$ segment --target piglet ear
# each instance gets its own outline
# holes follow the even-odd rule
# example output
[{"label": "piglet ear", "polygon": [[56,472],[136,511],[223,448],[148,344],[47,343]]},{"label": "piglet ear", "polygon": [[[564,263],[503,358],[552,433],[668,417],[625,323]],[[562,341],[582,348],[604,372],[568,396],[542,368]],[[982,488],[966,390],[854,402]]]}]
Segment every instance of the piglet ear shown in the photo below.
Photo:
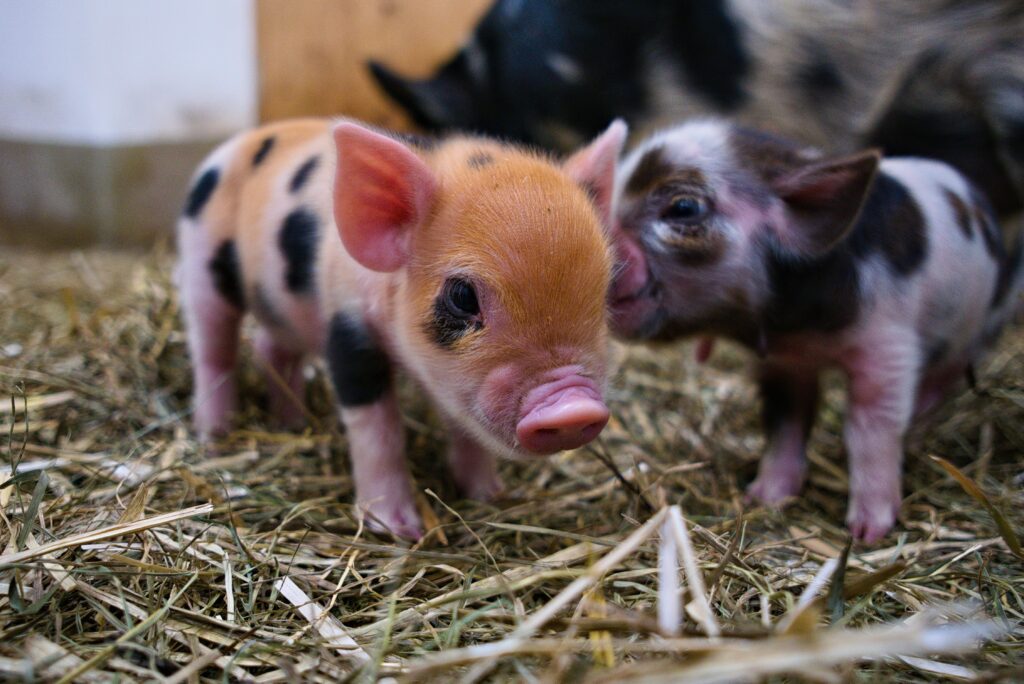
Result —
[{"label": "piglet ear", "polygon": [[349,122],[343,122],[335,126],[333,133],[337,154],[337,167],[334,185],[334,217],[342,241],[347,251],[362,265],[374,271],[391,272],[400,268],[407,262],[409,231],[424,220],[431,207],[437,188],[434,176],[422,159],[408,147],[394,139]]},{"label": "piglet ear", "polygon": [[605,225],[611,225],[616,164],[628,133],[627,124],[621,119],[616,119],[606,130],[586,147],[579,150],[569,157],[564,164],[565,171],[591,195]]},{"label": "piglet ear", "polygon": [[843,239],[854,225],[870,189],[881,158],[879,150],[869,150],[846,157],[814,162],[775,178],[771,183],[775,193],[786,203],[788,220],[779,237],[786,246],[802,254],[813,256],[825,253]]}]

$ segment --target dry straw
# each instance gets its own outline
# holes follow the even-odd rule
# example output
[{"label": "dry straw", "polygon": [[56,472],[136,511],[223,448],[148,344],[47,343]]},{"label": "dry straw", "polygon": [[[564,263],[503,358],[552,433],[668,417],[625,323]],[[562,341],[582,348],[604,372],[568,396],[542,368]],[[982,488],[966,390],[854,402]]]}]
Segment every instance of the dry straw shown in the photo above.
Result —
[{"label": "dry straw", "polygon": [[462,501],[443,472],[444,435],[413,386],[402,385],[407,440],[424,505],[439,526],[413,547],[367,533],[354,517],[345,449],[322,374],[315,366],[307,397],[313,427],[302,435],[272,431],[262,409],[262,383],[249,353],[243,355],[240,429],[213,450],[198,446],[188,432],[189,369],[167,255],[84,253],[49,255],[5,251],[0,257],[0,423],[4,427],[0,484],[0,679],[56,681],[279,682],[396,679],[407,681],[848,681],[1023,680],[1024,562],[1016,555],[1024,522],[1024,333],[1012,330],[980,370],[980,391],[957,396],[908,438],[907,477],[899,531],[873,548],[849,547],[842,523],[847,485],[841,446],[841,383],[827,382],[820,427],[813,433],[809,487],[783,513],[742,506],[742,492],[763,447],[753,387],[743,378],[746,356],[725,345],[707,367],[694,363],[688,346],[617,349],[623,363],[611,389],[612,422],[596,447],[534,463],[502,465],[509,496],[494,505]]}]

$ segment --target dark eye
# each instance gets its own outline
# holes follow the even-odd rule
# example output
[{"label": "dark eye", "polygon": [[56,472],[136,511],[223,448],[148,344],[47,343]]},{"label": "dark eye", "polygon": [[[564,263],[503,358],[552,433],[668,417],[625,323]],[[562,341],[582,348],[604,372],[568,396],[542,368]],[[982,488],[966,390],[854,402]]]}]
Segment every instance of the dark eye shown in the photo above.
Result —
[{"label": "dark eye", "polygon": [[468,319],[480,313],[480,308],[475,289],[469,281],[461,278],[451,278],[446,281],[443,297],[444,305],[447,311],[452,317],[460,319]]},{"label": "dark eye", "polygon": [[685,222],[697,222],[703,219],[707,213],[708,209],[708,205],[705,199],[696,196],[686,195],[674,197],[668,207],[663,214],[663,218],[677,220]]}]

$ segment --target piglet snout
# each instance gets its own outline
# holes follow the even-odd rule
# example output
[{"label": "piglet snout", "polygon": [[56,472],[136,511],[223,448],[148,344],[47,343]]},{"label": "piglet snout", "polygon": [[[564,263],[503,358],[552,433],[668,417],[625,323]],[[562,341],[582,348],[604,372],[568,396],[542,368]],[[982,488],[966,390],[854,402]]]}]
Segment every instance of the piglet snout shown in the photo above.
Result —
[{"label": "piglet snout", "polygon": [[579,375],[573,374],[537,387],[528,394],[524,401],[520,419],[516,429],[517,439],[524,450],[537,455],[545,455],[582,446],[593,440],[601,431],[609,419],[609,413],[594,382]]},{"label": "piglet snout", "polygon": [[641,294],[648,284],[648,274],[646,258],[639,244],[624,234],[620,229],[617,233],[614,242],[616,265],[613,284],[610,293],[610,300],[614,303],[633,298]]}]

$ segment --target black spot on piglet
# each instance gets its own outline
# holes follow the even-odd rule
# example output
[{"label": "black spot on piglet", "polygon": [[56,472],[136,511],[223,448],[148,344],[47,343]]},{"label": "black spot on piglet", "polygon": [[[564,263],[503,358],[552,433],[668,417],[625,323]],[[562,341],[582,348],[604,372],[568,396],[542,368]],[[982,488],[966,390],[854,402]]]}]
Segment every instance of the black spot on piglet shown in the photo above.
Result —
[{"label": "black spot on piglet", "polygon": [[244,309],[245,301],[241,278],[241,271],[235,241],[228,239],[221,243],[208,264],[216,290],[230,303],[238,309]]},{"label": "black spot on piglet", "polygon": [[219,171],[215,168],[211,168],[203,173],[193,186],[189,193],[183,213],[189,218],[194,219],[199,215],[214,191],[219,181]]},{"label": "black spot on piglet", "polygon": [[307,208],[300,207],[288,214],[278,236],[278,243],[286,261],[285,282],[288,290],[294,293],[309,293],[314,287],[314,264],[319,233],[319,221],[317,215]]},{"label": "black spot on piglet", "polygon": [[944,194],[948,203],[949,203],[960,231],[966,239],[973,240],[974,235],[972,227],[972,219],[968,207],[964,201],[959,195],[948,189],[944,189]]},{"label": "black spot on piglet", "polygon": [[896,274],[908,276],[918,269],[924,261],[927,254],[927,242],[925,220],[915,200],[900,182],[884,172],[879,172],[876,176],[874,183],[857,222],[848,239],[855,254],[862,258],[873,252],[880,252]]},{"label": "black spot on piglet", "polygon": [[636,195],[645,195],[672,173],[673,167],[667,159],[664,148],[659,146],[648,150],[639,161],[627,182],[625,188],[628,193]]},{"label": "black spot on piglet", "polygon": [[470,156],[467,162],[469,167],[473,169],[478,169],[483,168],[493,163],[493,156],[485,152],[477,152]]},{"label": "black spot on piglet", "polygon": [[857,263],[844,244],[817,259],[803,259],[779,250],[770,249],[767,263],[772,295],[764,313],[765,325],[770,333],[788,333],[812,330],[833,333],[855,323],[860,311],[860,275]]},{"label": "black spot on piglet", "polygon": [[290,192],[295,193],[299,192],[309,179],[319,163],[319,155],[314,155],[302,164],[295,172],[290,181],[289,188]]},{"label": "black spot on piglet", "polygon": [[349,407],[367,405],[376,401],[390,388],[391,376],[389,359],[366,325],[354,315],[339,312],[332,317],[329,326],[326,357],[336,394],[341,405]]},{"label": "black spot on piglet", "polygon": [[269,136],[263,140],[260,146],[255,153],[252,160],[252,164],[253,168],[258,167],[264,160],[272,149],[276,141],[275,136]]}]

